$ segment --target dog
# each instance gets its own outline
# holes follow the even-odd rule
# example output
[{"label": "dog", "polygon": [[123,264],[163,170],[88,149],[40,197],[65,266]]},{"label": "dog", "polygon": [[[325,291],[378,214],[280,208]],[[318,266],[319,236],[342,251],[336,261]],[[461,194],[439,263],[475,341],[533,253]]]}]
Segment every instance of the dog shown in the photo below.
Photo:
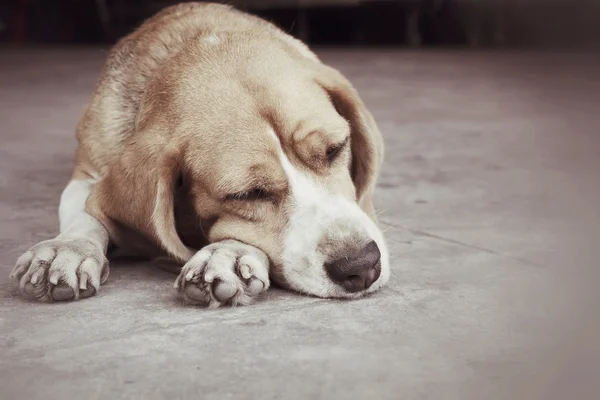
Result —
[{"label": "dog", "polygon": [[117,43],[111,50],[92,97],[78,125],[76,134],[78,142],[72,178],[61,194],[59,209],[60,235],[34,246],[19,258],[11,274],[22,295],[42,301],[66,301],[94,296],[110,274],[106,253],[113,248],[152,259],[161,258],[179,266],[175,287],[186,302],[212,307],[249,304],[273,282],[286,289],[323,298],[357,298],[381,288],[389,279],[389,255],[383,235],[377,224],[372,198],[383,157],[383,140],[374,119],[349,81],[338,71],[322,63],[306,45],[266,21],[223,4],[185,3],[165,8]]}]

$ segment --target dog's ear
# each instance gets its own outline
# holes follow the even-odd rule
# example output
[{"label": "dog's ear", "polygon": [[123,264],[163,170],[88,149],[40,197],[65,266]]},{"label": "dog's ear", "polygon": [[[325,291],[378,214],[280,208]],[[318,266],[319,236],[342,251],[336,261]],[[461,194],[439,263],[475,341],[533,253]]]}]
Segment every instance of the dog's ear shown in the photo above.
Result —
[{"label": "dog's ear", "polygon": [[376,218],[372,202],[372,197],[379,169],[383,161],[383,141],[375,120],[352,85],[339,71],[327,66],[321,66],[315,78],[318,84],[325,89],[339,114],[349,122],[351,130],[351,151],[352,155],[351,174],[356,190],[357,199],[361,207],[374,219]]},{"label": "dog's ear", "polygon": [[120,157],[110,168],[93,189],[86,203],[86,210],[103,224],[112,235],[119,236],[119,232],[129,229],[140,233],[147,239],[159,246],[170,256],[185,263],[194,253],[184,245],[179,236],[176,229],[174,211],[174,193],[182,172],[177,149],[170,145],[165,138],[151,132],[137,132],[134,137],[128,140]]}]

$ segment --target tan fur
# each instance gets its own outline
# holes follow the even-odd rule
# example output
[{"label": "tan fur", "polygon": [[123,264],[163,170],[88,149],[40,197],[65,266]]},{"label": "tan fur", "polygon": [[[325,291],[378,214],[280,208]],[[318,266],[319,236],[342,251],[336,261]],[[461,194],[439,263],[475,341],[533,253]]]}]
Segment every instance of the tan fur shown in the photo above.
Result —
[{"label": "tan fur", "polygon": [[[115,239],[126,246],[130,236],[122,237],[119,227],[123,225],[155,242],[171,256],[184,262],[194,253],[179,240],[175,227],[173,211],[173,183],[178,170],[203,176],[185,178],[199,181],[216,180],[219,171],[209,166],[226,168],[231,162],[243,167],[237,170],[243,175],[243,168],[262,162],[265,167],[255,175],[277,171],[276,160],[255,160],[261,150],[270,145],[251,132],[271,124],[276,127],[284,143],[292,140],[284,134],[292,131],[297,123],[314,124],[306,129],[320,129],[332,115],[318,111],[329,102],[316,85],[308,87],[313,79],[325,88],[341,115],[349,121],[352,129],[353,177],[360,202],[366,212],[374,218],[371,196],[376,172],[382,160],[381,138],[373,119],[349,82],[338,72],[319,63],[317,58],[301,43],[264,21],[221,5],[188,3],[168,8],[149,20],[136,31],[119,42],[111,52],[91,103],[78,128],[78,169],[101,179],[88,202],[88,210],[105,224]],[[249,243],[277,252],[277,232],[282,228],[284,221],[264,221],[262,230],[244,221],[230,221],[222,217],[224,227],[211,238],[216,241],[228,235],[227,231],[248,230],[255,236],[263,235],[265,244],[246,238]],[[204,210],[198,210],[202,219],[218,218],[225,213],[214,193],[204,193],[203,188],[191,187],[191,191]],[[220,46],[202,42],[202,37],[213,35],[228,44]],[[302,100],[316,100],[311,91],[322,98],[311,110]],[[240,85],[259,82],[267,88],[257,87],[242,91]],[[229,153],[233,158],[216,162],[215,153]],[[232,182],[228,191],[235,192],[240,184]],[[297,108],[287,107],[291,95],[292,104]],[[277,176],[285,186],[283,174]],[[307,95],[297,95],[304,90]]]},{"label": "tan fur", "polygon": [[[289,183],[276,150],[280,146],[291,162],[334,195],[338,194],[357,203],[374,221],[375,213],[371,198],[383,154],[383,144],[375,122],[353,87],[338,71],[324,65],[305,45],[267,22],[223,5],[195,3],[186,3],[165,9],[115,45],[101,74],[91,101],[77,128],[78,147],[73,179],[94,179],[95,183],[87,200],[86,210],[106,228],[113,243],[134,253],[151,257],[162,256],[184,264],[205,244],[232,239],[259,249],[267,255],[272,265],[271,274],[284,280],[280,270],[283,234],[292,205]],[[258,186],[270,192],[269,201],[247,202],[227,200],[227,196]],[[347,140],[349,134],[350,145],[334,164],[328,166],[325,155],[329,148]],[[268,133],[274,131],[278,144]]]}]

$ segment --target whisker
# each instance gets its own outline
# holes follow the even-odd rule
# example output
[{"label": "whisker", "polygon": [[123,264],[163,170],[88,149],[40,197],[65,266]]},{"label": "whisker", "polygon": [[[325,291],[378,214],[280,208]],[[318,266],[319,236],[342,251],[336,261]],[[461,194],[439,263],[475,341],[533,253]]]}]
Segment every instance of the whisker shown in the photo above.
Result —
[{"label": "whisker", "polygon": [[381,209],[383,210],[379,210],[376,214],[376,217],[378,217],[383,213],[389,210],[387,209]]},{"label": "whisker", "polygon": [[394,223],[396,224],[392,224],[385,227],[382,231],[382,233],[384,233],[390,230],[391,229],[395,228],[400,226],[400,223]]}]

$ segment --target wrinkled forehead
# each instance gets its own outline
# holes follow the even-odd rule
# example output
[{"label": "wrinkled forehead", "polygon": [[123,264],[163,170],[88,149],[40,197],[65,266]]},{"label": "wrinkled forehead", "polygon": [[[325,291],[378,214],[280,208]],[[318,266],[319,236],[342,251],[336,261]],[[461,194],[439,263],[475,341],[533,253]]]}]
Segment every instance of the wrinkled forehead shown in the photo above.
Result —
[{"label": "wrinkled forehead", "polygon": [[338,141],[349,133],[348,123],[339,115],[324,89],[307,73],[290,69],[273,68],[261,65],[247,68],[240,72],[224,70],[201,72],[191,70],[181,82],[176,98],[178,117],[192,147],[201,151],[204,157],[201,164],[209,167],[203,171],[212,178],[219,177],[225,182],[240,182],[247,178],[263,175],[272,180],[286,179],[280,164],[278,150],[282,149],[291,156],[292,162],[299,162],[294,155],[315,146],[324,146]]},{"label": "wrinkled forehead", "polygon": [[244,187],[263,186],[269,181],[285,185],[285,176],[279,163],[277,143],[268,134],[269,128],[267,124],[256,124],[252,126],[247,126],[234,129],[218,129],[219,133],[200,131],[190,136],[186,148],[185,162],[189,170],[198,178],[210,183],[215,188],[228,193],[236,190],[240,190]]},{"label": "wrinkled forehead", "polygon": [[178,74],[175,95],[176,109],[191,119],[201,119],[205,122],[223,127],[236,130],[257,119],[267,120],[280,137],[284,140],[300,128],[312,129],[308,122],[322,125],[334,122],[343,123],[342,119],[338,114],[327,93],[316,81],[313,72],[306,68],[281,60],[274,62],[270,60],[250,59],[239,65],[217,65],[210,68],[194,65],[181,68]]}]

